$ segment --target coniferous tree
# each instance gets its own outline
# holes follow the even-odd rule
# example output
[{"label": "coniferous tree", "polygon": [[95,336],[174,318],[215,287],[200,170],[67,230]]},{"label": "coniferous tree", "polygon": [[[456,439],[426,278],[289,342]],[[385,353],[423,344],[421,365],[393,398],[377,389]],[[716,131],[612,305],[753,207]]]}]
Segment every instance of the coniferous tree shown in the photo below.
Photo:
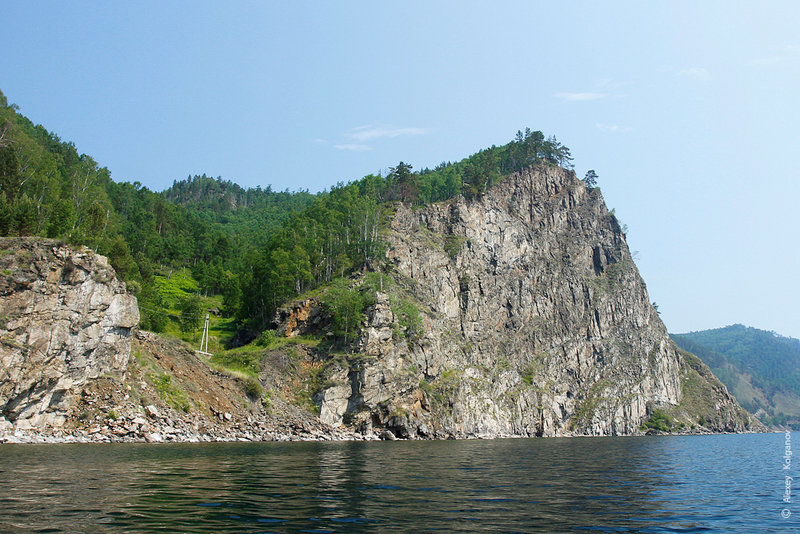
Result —
[{"label": "coniferous tree", "polygon": [[598,175],[593,169],[588,171],[587,171],[583,179],[583,181],[587,188],[592,188],[596,187]]}]

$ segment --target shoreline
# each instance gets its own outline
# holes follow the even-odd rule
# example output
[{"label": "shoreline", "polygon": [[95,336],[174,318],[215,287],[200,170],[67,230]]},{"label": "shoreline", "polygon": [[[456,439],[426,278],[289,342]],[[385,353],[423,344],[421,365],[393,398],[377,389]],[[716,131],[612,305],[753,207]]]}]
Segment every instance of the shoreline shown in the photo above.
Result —
[{"label": "shoreline", "polygon": [[327,433],[312,429],[303,429],[299,431],[273,431],[258,435],[248,432],[233,432],[215,431],[211,433],[191,433],[171,434],[151,433],[144,436],[128,435],[116,435],[107,427],[104,431],[57,431],[47,434],[19,429],[0,433],[0,446],[7,444],[54,444],[127,443],[156,444],[201,443],[241,443],[318,442],[415,441],[488,440],[501,439],[605,438],[612,437],[652,437],[782,433],[787,430],[771,429],[761,432],[752,431],[732,432],[716,432],[706,431],[642,433],[619,435],[584,435],[580,434],[551,436],[510,435],[483,436],[475,435],[442,438],[420,439],[389,438],[385,433],[363,434],[342,429],[333,429]]}]

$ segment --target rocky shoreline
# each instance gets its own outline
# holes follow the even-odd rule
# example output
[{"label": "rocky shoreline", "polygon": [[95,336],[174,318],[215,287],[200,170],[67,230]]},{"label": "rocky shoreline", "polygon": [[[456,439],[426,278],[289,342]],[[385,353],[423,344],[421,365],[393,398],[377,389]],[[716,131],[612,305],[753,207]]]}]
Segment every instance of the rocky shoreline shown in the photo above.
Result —
[{"label": "rocky shoreline", "polygon": [[[150,444],[177,443],[281,442],[365,441],[420,441],[416,439],[399,438],[390,432],[363,434],[342,429],[323,429],[301,422],[289,423],[252,422],[244,425],[238,424],[230,428],[195,430],[184,424],[172,422],[168,418],[160,424],[138,417],[133,419],[124,419],[110,426],[68,431],[61,429],[48,433],[32,430],[16,430],[0,433],[0,444],[57,444],[80,443],[146,443]],[[754,431],[734,432],[715,432],[705,429],[693,429],[688,431],[674,432],[649,431],[636,436],[675,436],[762,433]],[[451,437],[444,439],[527,439],[535,436],[500,435],[495,436],[473,436]],[[603,436],[570,435],[558,437],[594,438]],[[767,429],[766,433],[777,432]]]},{"label": "rocky shoreline", "polygon": [[0,444],[41,443],[189,443],[212,442],[276,442],[299,441],[375,441],[381,439],[379,435],[364,435],[339,429],[322,429],[306,422],[278,423],[263,421],[254,421],[243,424],[237,424],[227,427],[197,429],[181,420],[176,421],[164,416],[156,416],[148,418],[139,416],[132,418],[121,418],[110,425],[71,430],[57,429],[47,433],[36,430],[17,429],[0,434]]}]

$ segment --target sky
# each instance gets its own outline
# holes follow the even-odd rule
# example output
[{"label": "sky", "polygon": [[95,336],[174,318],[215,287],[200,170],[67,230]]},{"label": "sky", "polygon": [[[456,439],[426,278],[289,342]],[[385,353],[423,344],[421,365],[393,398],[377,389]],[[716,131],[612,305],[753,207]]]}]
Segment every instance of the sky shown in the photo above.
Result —
[{"label": "sky", "polygon": [[72,2],[5,0],[0,8],[5,24],[0,36],[0,89],[23,113],[108,168],[116,181],[137,181],[157,192],[194,173],[219,176],[242,185],[317,192],[406,161],[417,170],[462,158],[490,145],[503,145],[525,126],[554,136],[572,150],[577,175],[594,168],[606,202],[626,226],[629,247],[670,332],[685,332],[741,323],[800,339],[800,257],[798,233],[800,118],[800,2],[792,1],[595,1],[213,2],[200,1]]}]

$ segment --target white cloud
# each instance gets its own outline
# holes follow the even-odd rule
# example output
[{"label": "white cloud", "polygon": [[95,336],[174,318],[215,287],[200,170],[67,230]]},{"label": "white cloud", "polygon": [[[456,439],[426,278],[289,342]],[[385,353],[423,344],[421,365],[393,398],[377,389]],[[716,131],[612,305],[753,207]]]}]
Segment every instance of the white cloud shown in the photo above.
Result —
[{"label": "white cloud", "polygon": [[428,133],[428,129],[416,127],[380,127],[368,125],[355,128],[345,135],[359,142],[363,142],[381,138],[393,138],[401,136],[405,136],[424,135]]},{"label": "white cloud", "polygon": [[678,75],[684,77],[691,78],[700,81],[710,81],[712,77],[708,70],[702,67],[693,67],[678,71]]},{"label": "white cloud", "polygon": [[607,95],[603,93],[589,92],[576,92],[572,93],[555,93],[553,97],[569,101],[591,101],[601,99],[607,96]]},{"label": "white cloud", "polygon": [[608,132],[619,133],[626,133],[632,131],[632,128],[624,126],[613,124],[596,123],[596,128],[602,131]]},{"label": "white cloud", "polygon": [[368,151],[373,149],[370,146],[361,144],[338,144],[333,147],[338,150],[357,151]]},{"label": "white cloud", "polygon": [[[424,135],[428,133],[428,129],[417,127],[394,127],[365,125],[354,128],[343,134],[343,138],[354,142],[345,142],[332,145],[334,149],[360,152],[372,150],[372,146],[365,143],[375,140],[385,138],[394,138],[402,136],[411,136]],[[327,140],[318,138],[313,141],[318,143],[327,143]]]},{"label": "white cloud", "polygon": [[777,54],[770,56],[764,56],[753,59],[749,61],[749,64],[762,67],[768,67],[778,65],[793,60],[796,54],[800,53],[800,45],[792,44],[787,44],[779,50]]}]

